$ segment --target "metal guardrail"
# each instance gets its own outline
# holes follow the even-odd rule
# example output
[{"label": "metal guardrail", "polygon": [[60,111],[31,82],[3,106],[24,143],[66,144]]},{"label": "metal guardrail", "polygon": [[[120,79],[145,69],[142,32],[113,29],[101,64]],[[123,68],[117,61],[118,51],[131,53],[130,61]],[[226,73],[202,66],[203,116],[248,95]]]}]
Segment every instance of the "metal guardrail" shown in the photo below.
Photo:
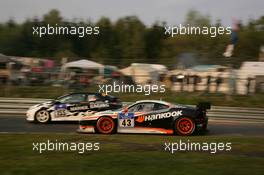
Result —
[{"label": "metal guardrail", "polygon": [[[226,120],[251,121],[260,122],[264,122],[264,108],[254,108],[238,107],[216,106],[212,106],[211,110],[209,110],[207,115],[208,115],[210,119],[228,121]],[[24,116],[28,108],[33,105],[47,101],[51,100],[50,99],[46,99],[26,98],[1,98],[0,96],[0,115],[6,115],[4,114],[15,115],[22,115]]]}]

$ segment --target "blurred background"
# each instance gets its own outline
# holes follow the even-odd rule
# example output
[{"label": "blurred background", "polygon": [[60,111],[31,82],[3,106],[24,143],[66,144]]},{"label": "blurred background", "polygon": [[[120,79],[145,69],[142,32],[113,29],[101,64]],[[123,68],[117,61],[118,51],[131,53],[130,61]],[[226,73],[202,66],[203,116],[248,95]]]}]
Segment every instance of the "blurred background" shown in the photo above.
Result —
[{"label": "blurred background", "polygon": [[[57,2],[47,1],[49,5],[37,4],[29,0],[22,2],[13,0],[6,2],[1,2],[0,45],[0,96],[11,97],[54,97],[71,91],[98,91],[98,84],[110,84],[114,82],[128,84],[165,84],[167,89],[165,94],[156,94],[150,97],[134,95],[131,100],[141,98],[161,98],[178,97],[183,101],[187,98],[213,98],[216,104],[226,103],[221,99],[232,101],[234,105],[244,104],[262,106],[264,98],[264,15],[259,8],[260,2],[244,1],[240,3],[230,2],[218,2],[219,8],[204,0],[199,3],[186,2],[186,7],[182,10],[177,11],[182,4],[169,1],[167,6],[160,6],[160,11],[156,11],[160,5],[155,0],[152,5],[147,0],[142,2],[142,7],[135,8],[133,3],[126,5],[118,1],[107,8],[95,3],[92,5],[74,9],[75,5],[71,8],[69,2],[59,6]],[[165,35],[164,26],[171,25],[177,26],[181,23],[193,26],[232,26],[232,35],[218,35],[214,39],[207,35],[180,35],[173,38]],[[44,26],[48,24],[62,26],[100,26],[100,35],[88,35],[81,39],[76,35],[52,35],[41,37],[32,34],[32,27]],[[22,11],[35,4],[36,6],[32,11],[38,7],[41,13],[27,13]],[[77,11],[74,17],[70,18],[69,12]],[[15,5],[21,6],[20,10],[15,10]],[[102,11],[94,11],[90,8],[97,8]],[[129,9],[128,13],[124,13],[125,9]],[[227,8],[220,11],[220,7]],[[96,17],[92,14],[97,12]],[[117,3],[121,3],[119,8]],[[170,3],[174,5],[169,7]]]}]

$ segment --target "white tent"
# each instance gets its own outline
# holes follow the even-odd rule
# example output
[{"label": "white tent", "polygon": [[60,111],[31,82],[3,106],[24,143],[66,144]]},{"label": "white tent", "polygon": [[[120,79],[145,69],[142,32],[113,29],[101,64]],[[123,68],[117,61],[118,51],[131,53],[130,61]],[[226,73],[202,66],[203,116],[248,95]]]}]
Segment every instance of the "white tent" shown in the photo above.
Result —
[{"label": "white tent", "polygon": [[103,65],[89,60],[83,59],[81,60],[70,62],[67,63],[62,66],[62,71],[64,71],[68,68],[75,68],[90,69],[98,69],[100,70],[104,68],[104,66]]},{"label": "white tent", "polygon": [[124,68],[119,71],[125,75],[132,76],[135,82],[139,84],[145,84],[150,81],[154,81],[155,82],[159,80],[159,75],[167,72],[167,67],[163,65],[157,64],[152,64],[136,63],[132,63],[131,66]]},{"label": "white tent", "polygon": [[264,75],[264,62],[243,62],[243,63],[240,68],[238,73],[239,73],[240,78],[246,78],[250,77],[253,78],[257,75]]},{"label": "white tent", "polygon": [[[247,92],[247,88],[246,86],[248,82],[248,78],[252,78],[255,79],[257,75],[258,76],[264,76],[264,62],[243,62],[243,63],[240,68],[237,72],[237,79],[238,77],[237,84],[237,92],[240,94],[246,94]],[[252,83],[251,92],[254,92],[255,88],[255,83],[256,82]]]},{"label": "white tent", "polygon": [[133,72],[132,67],[130,66],[119,70],[122,74],[129,76],[132,76]]},{"label": "white tent", "polygon": [[139,70],[144,74],[148,74],[149,72],[166,73],[168,71],[166,66],[159,64],[153,64],[137,63],[132,63],[131,66],[130,66],[122,69],[119,71],[125,75],[132,76],[135,74],[135,71],[139,71]]}]

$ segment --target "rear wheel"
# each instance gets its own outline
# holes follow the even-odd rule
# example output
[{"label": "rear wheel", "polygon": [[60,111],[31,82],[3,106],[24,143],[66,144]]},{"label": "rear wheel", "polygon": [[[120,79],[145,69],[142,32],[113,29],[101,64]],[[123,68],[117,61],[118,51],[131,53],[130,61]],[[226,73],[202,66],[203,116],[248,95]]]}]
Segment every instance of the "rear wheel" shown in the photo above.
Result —
[{"label": "rear wheel", "polygon": [[43,109],[41,110],[40,110],[36,113],[35,118],[36,121],[40,123],[48,123],[50,120],[50,115],[48,111],[44,109]]},{"label": "rear wheel", "polygon": [[108,117],[102,117],[98,119],[96,126],[97,131],[100,133],[105,134],[109,134],[113,133],[115,128],[115,124],[112,118]]},{"label": "rear wheel", "polygon": [[187,117],[182,117],[178,119],[177,119],[175,123],[175,131],[178,135],[187,136],[193,134],[193,133],[195,130],[195,123],[191,118]]}]

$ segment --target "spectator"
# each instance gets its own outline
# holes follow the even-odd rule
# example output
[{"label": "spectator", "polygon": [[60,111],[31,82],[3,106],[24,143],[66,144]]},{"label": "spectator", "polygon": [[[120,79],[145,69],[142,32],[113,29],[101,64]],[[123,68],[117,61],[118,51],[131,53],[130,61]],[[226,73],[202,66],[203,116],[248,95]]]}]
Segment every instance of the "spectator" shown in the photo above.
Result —
[{"label": "spectator", "polygon": [[209,74],[207,77],[207,85],[206,92],[209,92],[210,91],[211,77]]},{"label": "spectator", "polygon": [[219,75],[216,79],[216,92],[220,91],[219,90],[219,88],[222,82],[222,77]]},{"label": "spectator", "polygon": [[246,87],[247,91],[247,95],[251,94],[250,93],[250,89],[251,85],[253,79],[250,77],[248,77],[247,80]]},{"label": "spectator", "polygon": [[196,75],[194,75],[193,78],[193,91],[196,91],[197,89],[197,85],[199,82],[199,77]]}]

